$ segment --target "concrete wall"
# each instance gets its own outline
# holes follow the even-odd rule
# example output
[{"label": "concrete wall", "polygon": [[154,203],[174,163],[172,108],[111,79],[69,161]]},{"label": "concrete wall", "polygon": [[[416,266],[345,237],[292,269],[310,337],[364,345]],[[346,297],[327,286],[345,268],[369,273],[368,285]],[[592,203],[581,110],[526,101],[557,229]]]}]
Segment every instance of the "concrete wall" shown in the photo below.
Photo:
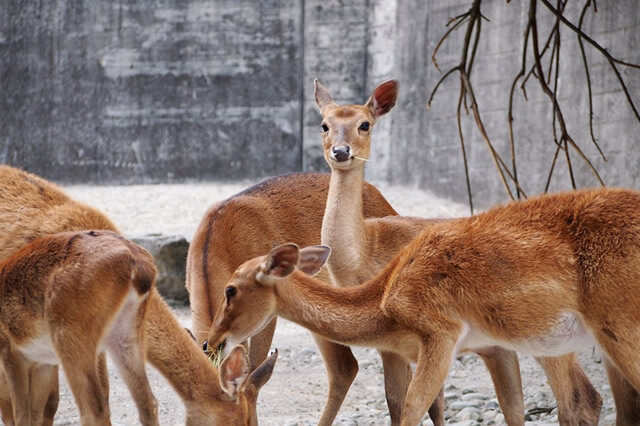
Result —
[{"label": "concrete wall", "polygon": [[[118,2],[99,0],[73,2],[0,0],[0,43],[0,162],[18,165],[58,181],[129,182],[195,179],[230,179],[271,175],[296,170],[327,170],[320,152],[319,117],[313,102],[313,78],[320,78],[340,102],[363,102],[379,82],[392,77],[401,81],[400,99],[394,110],[376,125],[372,158],[366,170],[370,179],[423,187],[461,202],[467,199],[455,117],[459,81],[456,75],[441,87],[430,112],[425,109],[426,98],[441,74],[431,65],[431,53],[449,18],[467,10],[471,0],[267,0],[159,1]],[[594,88],[595,132],[609,160],[600,159],[588,138],[585,78],[574,34],[564,30],[560,96],[570,130],[609,185],[640,187],[639,151],[634,137],[640,128],[603,56],[587,47]],[[473,79],[484,122],[498,151],[510,162],[506,122],[508,89],[519,68],[522,31],[528,15],[525,3],[484,0],[483,13],[492,21],[484,23]],[[530,80],[527,103],[519,93],[515,102],[518,172],[529,195],[543,190],[554,149],[550,128],[551,106],[535,82]],[[635,0],[620,0],[600,5],[598,14],[588,13],[584,29],[618,57],[640,63],[640,15]],[[485,146],[470,115],[463,122],[476,205],[482,207],[508,199]],[[443,70],[458,63],[463,33],[460,29],[440,49],[439,62]],[[640,71],[621,68],[634,100],[640,103]],[[571,153],[580,186],[591,186],[596,183],[583,162]],[[552,189],[568,188],[567,168],[563,160],[554,173]],[[569,3],[568,17],[577,22],[580,4]],[[541,5],[539,17],[548,28],[552,17]]]},{"label": "concrete wall", "polygon": [[[466,11],[471,2],[466,0],[438,0],[429,2],[428,9],[418,0],[395,1],[394,30],[385,38],[390,42],[370,45],[368,90],[385,78],[397,77],[401,83],[400,99],[384,129],[377,128],[374,142],[376,158],[368,163],[376,169],[369,172],[369,176],[393,182],[429,188],[438,194],[464,202],[467,198],[462,159],[455,118],[460,79],[455,75],[441,87],[430,110],[424,108],[427,97],[441,75],[431,63],[431,52],[446,29],[444,25],[448,19]],[[607,185],[640,188],[640,124],[635,118],[616,79],[604,57],[594,49],[587,47],[593,90],[595,136],[609,160],[604,163],[591,142],[588,131],[588,101],[585,75],[575,35],[569,31],[563,31],[559,97],[570,132],[600,172]],[[484,22],[479,51],[472,77],[481,112],[490,137],[505,161],[510,164],[507,124],[508,93],[512,81],[519,70],[523,33],[528,11],[526,2],[510,2],[484,0],[483,12],[492,22]],[[535,80],[528,83],[528,102],[518,91],[515,104],[516,155],[519,176],[528,195],[543,192],[555,149],[551,129],[552,107]],[[635,0],[623,0],[599,5],[598,14],[588,13],[583,28],[614,55],[629,62],[640,63],[640,11]],[[462,117],[475,204],[484,207],[508,199],[485,144],[476,129],[473,116]],[[439,65],[445,71],[459,62],[464,30],[459,30],[440,48]],[[585,164],[574,151],[570,152],[579,187],[596,186],[597,182]],[[640,70],[620,67],[636,105],[640,108]],[[553,176],[551,189],[571,188],[565,159],[561,156]],[[372,27],[380,22],[378,10],[388,10],[392,8],[386,0],[375,0],[371,14]],[[538,15],[545,39],[552,17],[541,5]],[[576,23],[583,2],[569,2],[567,16]]]},{"label": "concrete wall", "polygon": [[2,76],[0,106],[0,161],[15,164],[57,180],[107,182],[169,181],[190,178],[200,179],[254,177],[287,172],[301,167],[300,118],[302,55],[302,12],[299,0],[204,0],[76,1],[52,0],[48,2],[5,0],[0,8],[0,71]]}]

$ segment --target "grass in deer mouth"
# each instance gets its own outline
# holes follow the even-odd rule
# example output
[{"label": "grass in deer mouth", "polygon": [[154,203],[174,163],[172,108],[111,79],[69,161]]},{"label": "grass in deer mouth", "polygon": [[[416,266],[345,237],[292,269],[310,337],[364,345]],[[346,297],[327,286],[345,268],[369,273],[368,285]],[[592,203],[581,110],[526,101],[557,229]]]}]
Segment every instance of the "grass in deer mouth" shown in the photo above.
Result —
[{"label": "grass in deer mouth", "polygon": [[219,368],[221,364],[225,357],[224,350],[225,345],[224,342],[220,344],[213,350],[207,349],[205,352],[208,358],[216,368]]}]

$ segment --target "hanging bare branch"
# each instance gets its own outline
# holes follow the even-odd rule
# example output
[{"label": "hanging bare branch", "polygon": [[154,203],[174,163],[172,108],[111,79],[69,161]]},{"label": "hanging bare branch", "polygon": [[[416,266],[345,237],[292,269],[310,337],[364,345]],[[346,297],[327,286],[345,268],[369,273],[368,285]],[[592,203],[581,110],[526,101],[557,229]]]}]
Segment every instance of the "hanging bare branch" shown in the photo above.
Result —
[{"label": "hanging bare branch", "polygon": [[[600,184],[605,185],[598,171],[570,133],[558,97],[561,49],[561,26],[565,26],[576,34],[586,75],[589,110],[589,131],[591,140],[601,157],[606,161],[606,157],[596,139],[593,124],[593,96],[589,66],[585,50],[585,42],[596,49],[606,58],[618,80],[630,106],[639,122],[640,116],[617,66],[625,66],[640,70],[640,65],[627,62],[615,57],[583,31],[583,25],[586,12],[592,7],[597,12],[596,0],[587,0],[581,12],[577,26],[570,22],[564,15],[567,0],[558,0],[555,8],[549,0],[529,0],[529,16],[523,36],[521,62],[520,70],[512,81],[509,92],[507,122],[510,148],[511,162],[509,167],[497,152],[488,135],[475,96],[471,76],[477,54],[483,19],[487,20],[480,11],[481,0],[473,0],[469,10],[449,20],[447,24],[448,29],[437,43],[432,55],[432,60],[436,68],[440,71],[436,57],[440,48],[455,30],[465,24],[466,28],[464,40],[461,47],[461,61],[444,73],[437,82],[428,98],[427,106],[430,106],[441,84],[457,71],[460,78],[460,89],[457,110],[457,125],[462,152],[470,207],[473,213],[472,194],[461,118],[463,105],[466,112],[471,109],[477,127],[488,148],[493,161],[508,196],[515,199],[510,184],[514,185],[516,198],[526,197],[519,180],[516,156],[516,145],[514,133],[514,101],[516,89],[519,85],[526,101],[527,97],[526,85],[532,75],[538,81],[539,86],[551,102],[553,111],[551,124],[554,143],[556,147],[545,186],[545,193],[549,188],[560,151],[564,151],[572,188],[577,187],[571,151],[575,151],[579,158],[586,164]],[[555,16],[555,21],[541,49],[538,24],[536,14],[538,1]],[[550,57],[544,71],[542,61],[548,51]],[[533,63],[528,67],[527,60],[530,54],[533,58]]]},{"label": "hanging bare branch", "polygon": [[457,114],[458,130],[461,144],[470,209],[473,214],[473,206],[468,165],[461,122],[462,105],[467,109],[467,101],[469,102],[477,127],[486,143],[509,198],[515,199],[507,180],[507,176],[514,183],[518,193],[524,193],[517,180],[494,147],[483,123],[470,78],[473,68],[480,38],[482,19],[488,19],[480,12],[481,0],[474,0],[469,11],[449,21],[449,23],[455,22],[454,26],[447,31],[437,44],[432,59],[438,69],[436,57],[437,51],[442,44],[449,36],[462,22],[466,22],[466,30],[462,50],[460,62],[445,73],[437,82],[428,99],[427,107],[429,107],[440,85],[454,72],[458,72],[460,77],[460,90]]},{"label": "hanging bare branch", "polygon": [[[570,159],[568,153],[568,144],[572,147],[589,167],[592,172],[601,185],[604,186],[604,182],[591,162],[586,156],[570,135],[567,128],[565,120],[556,95],[549,87],[544,77],[540,56],[537,21],[536,17],[537,7],[537,0],[530,0],[529,11],[529,22],[528,24],[531,28],[533,53],[536,69],[536,73],[534,74],[537,78],[543,91],[550,99],[553,105],[554,111],[554,115],[557,119],[561,132],[560,142],[565,144],[565,152],[567,156],[567,162],[571,173],[572,185],[575,189],[575,180],[573,176]],[[559,35],[555,38],[559,44]],[[563,15],[557,15],[559,18]]]},{"label": "hanging bare branch", "polygon": [[[604,154],[596,140],[593,127],[593,100],[591,82],[590,73],[586,55],[585,52],[584,45],[581,34],[578,34],[577,37],[583,62],[585,70],[588,93],[589,115],[589,130],[591,139],[604,161],[606,161],[606,158]],[[592,4],[592,0],[587,0],[580,15],[578,28],[582,31],[582,26],[585,14],[588,9]],[[595,0],[593,3],[595,12],[596,10]]]}]

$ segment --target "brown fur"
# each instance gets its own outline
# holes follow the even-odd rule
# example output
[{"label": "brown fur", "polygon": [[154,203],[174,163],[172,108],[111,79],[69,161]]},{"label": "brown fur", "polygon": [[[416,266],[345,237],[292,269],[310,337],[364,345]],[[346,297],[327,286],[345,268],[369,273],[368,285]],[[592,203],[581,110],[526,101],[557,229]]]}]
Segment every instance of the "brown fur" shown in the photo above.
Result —
[{"label": "brown fur", "polygon": [[[186,423],[190,425],[207,424],[217,420],[222,424],[256,424],[255,405],[258,388],[247,382],[245,388],[250,390],[240,392],[235,399],[226,395],[219,382],[220,377],[200,348],[183,329],[155,288],[151,288],[147,302],[144,326],[144,337],[147,343],[146,354],[148,361],[164,375],[183,400],[186,410]],[[55,185],[36,176],[11,167],[0,166],[0,224],[0,259],[9,255],[28,242],[47,234],[88,229],[104,229],[118,232],[114,225],[99,211],[71,199]],[[45,412],[44,424],[52,424],[58,401],[58,383],[57,374],[50,374],[49,381],[36,387],[46,396],[32,395],[33,406],[40,405],[33,411]],[[11,403],[8,394],[1,392],[7,386],[0,386],[0,408],[5,424],[12,424]],[[141,277],[134,281],[141,291],[150,284],[148,280]],[[103,386],[108,386],[105,373]],[[106,372],[106,363],[101,368]]]},{"label": "brown fur", "polygon": [[[329,130],[322,133],[322,145],[325,159],[332,170],[325,212],[322,225],[322,243],[331,247],[333,251],[327,265],[331,281],[337,286],[346,286],[365,281],[380,271],[397,252],[407,244],[427,225],[438,220],[405,217],[371,218],[366,220],[362,214],[362,191],[364,180],[364,164],[370,153],[371,137],[376,121],[394,106],[397,94],[397,83],[393,81],[386,82],[377,87],[366,104],[341,106],[334,103],[328,90],[316,81],[316,99],[322,99],[318,106],[322,113],[323,124]],[[400,420],[402,406],[411,377],[411,370],[407,362],[393,353],[380,352],[385,375],[385,392],[392,425],[397,425]],[[444,425],[444,396],[442,392],[430,411],[430,416],[436,426]],[[333,147],[349,147],[351,158],[341,162],[331,154]],[[350,350],[342,355],[342,363],[346,365],[358,365]],[[367,131],[362,128],[362,123],[369,123]],[[520,417],[524,417],[521,408]]]},{"label": "brown fur", "polygon": [[[329,182],[329,174],[301,173],[271,178],[211,207],[204,216],[190,245],[187,263],[187,285],[190,295],[194,333],[199,342],[205,340],[215,314],[224,301],[224,287],[234,270],[245,261],[268,251],[275,245],[290,241],[303,245],[320,243],[320,231]],[[336,401],[341,402],[357,370],[357,365],[345,365],[343,353],[350,349],[314,336],[323,356],[329,377],[329,395],[320,424],[330,424],[337,411]],[[364,217],[377,217],[397,214],[376,188],[365,182],[362,192],[362,209]],[[275,319],[249,341],[251,365],[256,365],[264,359],[270,346],[275,326]]]},{"label": "brown fur", "polygon": [[[50,363],[41,363],[24,351],[35,339],[46,339],[51,342],[50,350],[56,353],[48,360],[62,365],[77,403],[83,425],[109,424],[108,392],[103,371],[98,370],[98,357],[104,350],[102,344],[112,353],[138,406],[142,424],[157,425],[157,405],[150,388],[144,369],[143,325],[147,296],[155,280],[156,273],[152,258],[147,252],[113,233],[92,231],[79,233],[63,233],[37,239],[22,248],[0,264],[0,360],[8,382],[8,389],[12,401],[16,402],[12,415],[17,424],[43,424],[43,412],[30,405],[32,400],[29,382],[36,384],[48,380],[55,369]],[[136,294],[131,301],[130,290]]]},{"label": "brown fur", "polygon": [[[251,335],[267,317],[281,315],[333,340],[393,351],[418,364],[402,412],[402,425],[417,425],[441,387],[456,351],[474,348],[483,341],[465,341],[465,330],[480,331],[498,345],[510,348],[532,339],[536,350],[548,347],[545,338],[562,314],[574,314],[607,356],[608,372],[615,370],[614,378],[624,377],[624,383],[611,382],[616,392],[635,393],[640,389],[640,370],[636,361],[640,337],[638,305],[640,294],[640,193],[628,190],[602,189],[550,195],[506,205],[477,216],[437,224],[427,228],[374,278],[359,286],[344,288],[332,287],[296,271],[283,279],[272,277],[263,269],[271,257],[263,256],[247,261],[234,274],[228,285],[237,286],[237,293],[216,318],[210,338],[212,342]],[[596,394],[589,394],[586,399],[599,400]]]},{"label": "brown fur", "polygon": [[[369,157],[372,130],[377,119],[393,107],[397,93],[397,85],[393,82],[385,82],[376,88],[367,103],[361,106],[341,106],[334,104],[327,89],[318,84],[316,90],[323,93],[315,98],[324,100],[318,103],[323,115],[323,122],[328,123],[329,131],[323,133],[323,146],[325,159],[332,170],[328,200],[323,222],[322,243],[332,247],[333,253],[328,263],[328,269],[334,283],[340,285],[364,281],[371,278],[379,271],[428,224],[423,218],[397,217],[392,220],[375,218],[365,219],[360,213],[360,196],[364,174],[364,162],[360,159]],[[558,399],[559,417],[564,424],[595,423],[598,418],[602,402],[577,363],[572,353],[558,359],[544,358],[537,359],[543,366]],[[496,392],[507,422],[511,425],[520,425],[524,423],[524,406],[518,360],[515,352],[495,347],[477,351],[485,363],[495,384]],[[384,367],[395,380],[385,380],[393,424],[399,421],[400,409],[410,378],[410,374],[402,375],[408,369],[402,362],[382,353]],[[338,161],[330,154],[333,146],[346,146],[350,148],[352,159],[347,161]],[[435,424],[442,424],[443,399],[441,394],[437,401],[438,405],[430,410],[430,416],[440,414],[439,418],[433,419]],[[335,119],[343,116],[345,108],[354,112],[348,119]],[[370,123],[369,131],[363,131],[359,126],[364,122]],[[577,394],[580,398],[568,399],[563,396],[568,393]],[[494,312],[493,316],[499,319],[499,312]],[[596,398],[588,398],[595,393]]]}]

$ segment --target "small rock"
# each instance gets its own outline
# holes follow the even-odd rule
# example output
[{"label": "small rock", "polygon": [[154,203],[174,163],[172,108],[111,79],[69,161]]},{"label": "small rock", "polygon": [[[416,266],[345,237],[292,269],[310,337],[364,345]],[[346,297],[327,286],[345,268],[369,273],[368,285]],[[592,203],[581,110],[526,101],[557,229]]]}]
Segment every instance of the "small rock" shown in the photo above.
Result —
[{"label": "small rock", "polygon": [[447,424],[450,426],[474,426],[478,423],[474,420],[467,420],[465,421],[449,423]]},{"label": "small rock", "polygon": [[496,424],[501,425],[505,424],[505,419],[503,414],[501,413],[500,413],[496,415],[495,420]]},{"label": "small rock", "polygon": [[184,237],[176,235],[148,234],[142,236],[130,238],[132,241],[148,250],[153,257],[158,273],[157,275],[156,286],[158,290],[163,297],[183,302],[188,302],[188,293],[185,286],[185,282],[186,260],[189,244]]},{"label": "small rock", "polygon": [[468,407],[479,408],[482,406],[482,403],[478,401],[474,400],[475,401],[456,401],[449,404],[449,408],[456,411],[461,410]]},{"label": "small rock", "polygon": [[493,400],[489,400],[485,405],[485,407],[486,409],[497,410],[500,408],[499,404],[494,398]]},{"label": "small rock", "polygon": [[445,401],[455,400],[459,398],[459,396],[457,393],[451,392],[445,392],[444,397]]},{"label": "small rock", "polygon": [[464,393],[464,390],[461,399],[466,401],[471,400],[484,400],[488,399],[488,397],[482,394],[476,392],[470,393]]},{"label": "small rock", "polygon": [[481,418],[486,422],[490,421],[495,420],[496,417],[498,413],[497,412],[497,411],[492,410],[488,410],[484,412],[483,412]]},{"label": "small rock", "polygon": [[480,414],[478,409],[474,407],[467,407],[463,409],[455,416],[459,419],[464,421],[465,420],[476,420],[479,416],[480,418]]}]

